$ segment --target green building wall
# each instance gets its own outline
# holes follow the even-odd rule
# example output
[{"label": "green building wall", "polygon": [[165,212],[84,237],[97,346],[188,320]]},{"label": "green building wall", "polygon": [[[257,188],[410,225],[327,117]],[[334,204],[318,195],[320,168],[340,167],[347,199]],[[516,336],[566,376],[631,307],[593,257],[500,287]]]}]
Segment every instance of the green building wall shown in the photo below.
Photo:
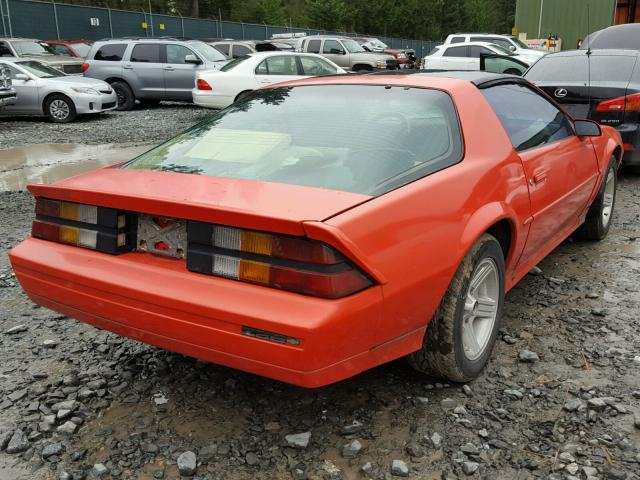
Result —
[{"label": "green building wall", "polygon": [[[526,33],[528,39],[547,38],[551,35],[556,35],[562,39],[562,50],[576,49],[578,40],[584,39],[588,33],[607,27],[613,24],[616,5],[616,0],[517,0],[516,6],[515,25],[518,33]],[[542,7],[542,18],[540,24],[540,15]]]}]

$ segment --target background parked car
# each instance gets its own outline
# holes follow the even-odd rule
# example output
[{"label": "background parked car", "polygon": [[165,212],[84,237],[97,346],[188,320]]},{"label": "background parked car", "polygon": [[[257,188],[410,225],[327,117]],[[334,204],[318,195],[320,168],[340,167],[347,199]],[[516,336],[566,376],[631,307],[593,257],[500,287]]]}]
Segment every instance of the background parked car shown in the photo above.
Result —
[{"label": "background parked car", "polygon": [[550,54],[541,59],[528,70],[524,77],[544,90],[567,110],[574,118],[590,118],[602,124],[617,128],[623,139],[625,152],[622,162],[640,174],[640,52],[636,50],[605,50],[594,50],[588,55],[586,50],[575,50]]},{"label": "background parked car", "polygon": [[16,100],[16,94],[15,90],[12,86],[11,71],[5,66],[0,63],[0,110],[6,106],[15,104]]},{"label": "background parked car", "polygon": [[542,50],[533,49],[513,35],[509,35],[482,33],[455,33],[447,36],[444,43],[446,45],[458,43],[481,42],[486,42],[498,45],[519,55],[540,58],[548,53]]},{"label": "background parked car", "polygon": [[93,40],[87,40],[82,39],[78,40],[47,40],[46,42],[56,54],[85,59],[88,54],[94,42]]},{"label": "background parked car", "polygon": [[[430,54],[423,59],[422,68],[428,70],[480,70],[480,55],[502,56],[504,58],[513,58],[528,66],[535,61],[529,57],[523,57],[501,47],[497,45],[484,42],[471,42],[467,43],[450,45],[442,45],[434,48]],[[524,70],[516,65],[505,64],[504,71],[493,73],[503,73],[521,75]]]},{"label": "background parked car", "polygon": [[67,74],[82,74],[82,61],[65,55],[58,55],[44,42],[36,39],[16,38],[0,38],[0,57],[13,57],[27,59],[33,59],[42,62]]},{"label": "background parked car", "polygon": [[352,39],[347,37],[331,36],[310,36],[299,39],[297,44],[296,51],[302,52],[319,54],[328,59],[347,71],[363,72],[388,69],[393,70],[397,69],[397,62],[394,56],[380,53],[367,52],[359,43]]},{"label": "background parked car", "polygon": [[137,100],[144,104],[154,104],[164,100],[182,101],[191,102],[196,71],[219,69],[228,60],[216,49],[199,40],[180,40],[173,38],[124,38],[95,42],[83,66],[85,76],[103,80],[110,83],[118,96],[118,110],[131,110]]},{"label": "background parked car", "polygon": [[286,52],[257,52],[234,60],[217,71],[205,71],[196,73],[196,87],[193,91],[193,102],[198,105],[211,108],[224,108],[261,87],[274,83],[305,78],[311,76],[320,76],[342,74],[347,72],[329,60],[318,55]]},{"label": "background parked car", "polygon": [[351,37],[356,41],[361,44],[364,49],[371,52],[382,53],[393,55],[396,59],[399,68],[414,68],[415,62],[416,61],[415,50],[407,48],[408,49],[395,49],[388,47],[385,43],[374,37]]},{"label": "background parked car", "polygon": [[95,114],[116,108],[116,96],[113,90],[106,82],[75,75],[67,75],[41,62],[29,59],[7,58],[0,58],[0,66],[4,65],[10,70],[14,87],[18,95],[16,103],[2,110],[2,114],[25,115],[46,115],[52,122],[65,123],[73,121],[80,114]]},{"label": "background parked car", "polygon": [[293,51],[295,48],[283,40],[267,40],[263,41],[247,40],[238,41],[238,40],[223,39],[221,40],[204,40],[210,45],[219,51],[229,59],[239,58],[251,53],[266,51],[277,51],[281,50],[288,51]]},{"label": "background parked car", "polygon": [[616,25],[591,33],[585,38],[580,45],[580,49],[627,49],[640,50],[640,24],[636,23]]}]

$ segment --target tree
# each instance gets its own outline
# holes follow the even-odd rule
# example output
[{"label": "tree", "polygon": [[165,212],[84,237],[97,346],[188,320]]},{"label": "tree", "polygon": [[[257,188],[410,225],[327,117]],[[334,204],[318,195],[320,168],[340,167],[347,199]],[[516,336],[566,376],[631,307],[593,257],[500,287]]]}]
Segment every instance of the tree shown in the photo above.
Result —
[{"label": "tree", "polygon": [[306,5],[307,17],[311,26],[319,29],[332,30],[337,30],[343,28],[348,20],[348,8],[343,0],[308,0]]}]

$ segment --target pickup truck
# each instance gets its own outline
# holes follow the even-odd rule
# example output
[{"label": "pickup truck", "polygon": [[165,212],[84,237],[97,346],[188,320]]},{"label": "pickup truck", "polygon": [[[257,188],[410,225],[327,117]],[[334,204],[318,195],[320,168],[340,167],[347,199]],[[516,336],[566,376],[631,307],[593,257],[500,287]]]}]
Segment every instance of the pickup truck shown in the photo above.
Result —
[{"label": "pickup truck", "polygon": [[11,74],[9,68],[0,65],[0,110],[5,106],[15,104],[17,100],[16,93],[12,86]]}]

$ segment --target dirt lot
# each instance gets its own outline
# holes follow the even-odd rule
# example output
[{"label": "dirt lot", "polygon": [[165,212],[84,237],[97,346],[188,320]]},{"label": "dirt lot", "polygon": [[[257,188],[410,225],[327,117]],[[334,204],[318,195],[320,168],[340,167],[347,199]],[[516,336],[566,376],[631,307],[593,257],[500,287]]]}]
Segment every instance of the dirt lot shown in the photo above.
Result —
[{"label": "dirt lot", "polygon": [[[483,375],[466,387],[442,384],[413,372],[404,361],[398,361],[326,388],[306,390],[162,351],[95,329],[32,304],[22,292],[11,272],[6,252],[29,232],[33,203],[26,192],[0,193],[0,451],[0,479],[179,478],[177,460],[189,467],[188,450],[196,455],[195,479],[389,479],[402,475],[417,479],[485,478],[490,479],[640,479],[640,177],[621,175],[613,228],[608,238],[600,244],[566,241],[508,294],[503,328],[492,359]],[[140,114],[170,124],[174,107],[163,107]],[[42,142],[70,142],[64,135],[49,134],[56,126],[40,124]],[[539,359],[529,364],[518,359],[525,349],[536,353]],[[13,146],[30,141],[13,131],[9,143]],[[119,142],[117,135],[96,143]],[[202,112],[189,114],[194,121]]]}]

